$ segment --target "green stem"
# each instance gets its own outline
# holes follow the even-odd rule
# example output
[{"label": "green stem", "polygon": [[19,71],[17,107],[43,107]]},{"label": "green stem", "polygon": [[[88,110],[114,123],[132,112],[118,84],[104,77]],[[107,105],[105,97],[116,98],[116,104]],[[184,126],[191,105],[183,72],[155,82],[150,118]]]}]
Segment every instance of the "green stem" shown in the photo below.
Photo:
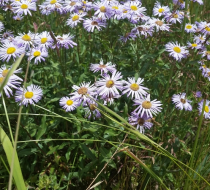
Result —
[{"label": "green stem", "polygon": [[9,119],[7,110],[4,98],[3,93],[2,94],[2,100],[4,108],[7,121],[9,128],[10,134],[12,141],[13,146],[14,144],[14,140],[11,128],[10,121]]}]

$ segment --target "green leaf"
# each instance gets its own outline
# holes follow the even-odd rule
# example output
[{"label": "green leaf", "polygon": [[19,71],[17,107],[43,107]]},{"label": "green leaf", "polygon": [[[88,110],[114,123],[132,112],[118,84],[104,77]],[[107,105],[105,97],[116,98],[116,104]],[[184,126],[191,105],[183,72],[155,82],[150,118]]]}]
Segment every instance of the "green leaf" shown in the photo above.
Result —
[{"label": "green leaf", "polygon": [[47,115],[43,116],[41,121],[41,125],[37,133],[36,138],[36,139],[40,139],[40,138],[46,131],[46,116]]},{"label": "green leaf", "polygon": [[95,156],[86,145],[82,144],[81,143],[81,148],[82,148],[86,156],[92,160],[95,160],[97,158]]}]

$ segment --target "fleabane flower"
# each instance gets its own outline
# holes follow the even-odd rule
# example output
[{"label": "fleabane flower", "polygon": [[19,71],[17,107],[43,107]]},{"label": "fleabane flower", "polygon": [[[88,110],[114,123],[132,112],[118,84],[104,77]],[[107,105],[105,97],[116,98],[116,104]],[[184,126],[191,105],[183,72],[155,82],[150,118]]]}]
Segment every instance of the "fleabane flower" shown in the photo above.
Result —
[{"label": "fleabane flower", "polygon": [[178,42],[170,42],[165,45],[167,51],[171,53],[169,55],[176,59],[178,61],[179,61],[183,58],[188,57],[186,56],[190,53],[188,52],[190,51],[186,50],[186,47],[181,47],[178,43]]},{"label": "fleabane flower", "polygon": [[192,33],[196,32],[197,27],[195,27],[197,26],[193,24],[189,24],[189,23],[185,25],[185,31],[188,33]]},{"label": "fleabane flower", "polygon": [[196,50],[201,49],[202,49],[202,45],[195,42],[193,43],[188,42],[187,44],[189,48],[194,49],[198,49]]},{"label": "fleabane flower", "polygon": [[186,98],[186,93],[182,93],[180,94],[174,94],[172,97],[172,101],[179,110],[181,110],[185,109],[187,111],[192,111],[192,106],[190,104],[191,101],[187,99]]},{"label": "fleabane flower", "polygon": [[[6,65],[2,65],[0,68],[0,77],[6,78],[4,77],[6,77],[8,73],[11,68],[12,67],[6,67]],[[15,80],[15,81],[19,81],[17,80],[22,81],[24,80],[15,74],[23,72],[22,71],[22,69],[20,68],[16,70],[15,70],[11,76],[9,77]]]},{"label": "fleabane flower", "polygon": [[154,26],[146,24],[142,25],[141,25],[134,27],[136,28],[133,28],[131,32],[139,36],[142,35],[144,35],[146,38],[148,35],[152,36],[154,31]]},{"label": "fleabane flower", "polygon": [[[208,100],[207,99],[204,107],[204,115],[205,119],[210,119],[210,105],[209,107],[210,101]],[[202,101],[198,103],[199,116],[200,115],[201,115],[203,107],[204,101],[205,100],[200,100]]]},{"label": "fleabane flower", "polygon": [[144,90],[150,90],[147,88],[142,86],[142,84],[144,80],[144,79],[139,78],[138,77],[137,82],[134,77],[132,78],[128,78],[128,82],[126,81],[124,81],[125,86],[124,87],[122,94],[126,94],[127,92],[127,97],[131,95],[131,98],[139,99],[142,98],[143,94],[144,96],[148,93]]},{"label": "fleabane flower", "polygon": [[66,0],[64,3],[64,10],[67,12],[74,12],[78,7],[82,6],[82,2],[78,0]]},{"label": "fleabane flower", "polygon": [[37,38],[35,40],[36,43],[39,47],[48,49],[49,47],[51,48],[53,44],[54,41],[53,41],[52,37],[51,37],[49,32],[45,31],[37,35]]},{"label": "fleabane flower", "polygon": [[160,6],[162,5],[158,2],[156,2],[154,7],[153,10],[153,15],[156,16],[160,16],[158,17],[166,15],[166,13],[170,12],[170,10],[168,6]]},{"label": "fleabane flower", "polygon": [[[72,49],[75,45],[76,46],[78,45],[72,40],[74,37],[73,35],[67,34],[63,34],[61,37],[60,35],[56,37],[57,43],[58,44],[56,44],[58,48],[65,47],[63,48],[69,49],[69,45]],[[55,48],[55,46],[52,47]]]},{"label": "fleabane flower", "polygon": [[119,94],[118,90],[122,91],[123,89],[123,85],[122,81],[119,80],[122,79],[122,76],[120,72],[118,72],[115,70],[112,74],[112,76],[111,76],[107,74],[102,75],[103,78],[101,80],[97,81],[95,85],[98,87],[98,92],[100,96],[112,97]]},{"label": "fleabane flower", "polygon": [[153,125],[154,124],[150,122],[151,118],[152,117],[148,117],[145,113],[143,116],[139,116],[137,113],[133,112],[132,112],[130,117],[128,119],[130,124],[137,127],[137,130],[139,130],[141,134],[142,132],[144,135],[145,129],[150,129]]},{"label": "fleabane flower", "polygon": [[78,87],[77,85],[73,85],[72,89],[73,88],[75,91],[75,92],[69,94],[73,97],[72,98],[80,101],[80,104],[83,100],[85,102],[89,99],[95,97],[93,96],[97,95],[96,91],[96,87],[93,85],[91,85],[91,82],[86,83],[85,82],[81,83]]},{"label": "fleabane flower", "polygon": [[96,72],[101,71],[101,74],[106,73],[108,73],[108,71],[113,72],[116,70],[116,65],[111,63],[112,62],[108,62],[105,64],[103,63],[103,59],[101,59],[99,64],[91,64],[90,69],[92,71],[95,73]]},{"label": "fleabane flower", "polygon": [[210,23],[208,23],[205,21],[200,21],[202,22],[198,22],[196,23],[197,27],[200,31],[202,33],[205,35],[209,35],[210,33]]},{"label": "fleabane flower", "polygon": [[80,102],[77,100],[70,97],[62,97],[59,102],[59,105],[62,106],[63,110],[64,108],[66,112],[70,112],[74,110],[79,106]]},{"label": "fleabane flower", "polygon": [[88,99],[84,106],[86,107],[84,107],[85,113],[85,117],[89,119],[93,118],[95,120],[96,118],[100,118],[101,116],[101,114],[99,110],[97,109],[98,105],[94,100],[89,99],[89,101]]},{"label": "fleabane flower", "polygon": [[170,24],[166,24],[164,19],[163,19],[152,18],[148,20],[148,24],[153,25],[151,26],[155,26],[157,33],[159,30],[164,31],[169,31],[170,27],[169,28]]},{"label": "fleabane flower", "polygon": [[94,8],[96,12],[95,11],[94,15],[102,19],[108,19],[112,16],[112,12],[111,8],[106,2],[106,1],[102,2],[98,2],[93,5]]},{"label": "fleabane flower", "polygon": [[48,51],[47,53],[46,49],[42,49],[39,47],[35,48],[33,48],[32,51],[27,53],[28,57],[29,55],[30,60],[34,59],[34,63],[37,64],[42,61],[45,61],[45,58],[48,57]]},{"label": "fleabane flower", "polygon": [[83,27],[89,32],[93,32],[95,28],[99,31],[100,31],[102,26],[103,27],[105,28],[106,26],[106,22],[102,20],[101,19],[96,17],[93,17],[89,19],[85,19],[83,22]]},{"label": "fleabane flower", "polygon": [[162,105],[161,102],[156,100],[156,99],[152,101],[150,99],[150,94],[149,94],[145,97],[143,97],[139,99],[135,99],[134,101],[134,105],[135,105],[139,106],[133,111],[136,112],[142,117],[146,112],[146,114],[148,117],[152,117],[152,114],[157,115],[158,112],[161,112],[162,107],[160,106]]},{"label": "fleabane flower", "polygon": [[173,0],[173,4],[176,5],[177,5],[182,9],[186,8],[185,7],[185,1],[183,0]]},{"label": "fleabane flower", "polygon": [[73,28],[73,27],[77,26],[77,24],[81,22],[83,19],[84,21],[83,17],[87,14],[85,13],[80,14],[74,13],[72,14],[71,14],[69,19],[67,20],[66,24]]},{"label": "fleabane flower", "polygon": [[0,58],[2,61],[6,61],[8,62],[11,58],[12,56],[13,60],[17,57],[18,57],[25,52],[25,49],[23,47],[19,47],[15,44],[11,42],[6,41],[1,45],[0,50]]},{"label": "fleabane flower", "polygon": [[15,40],[19,46],[21,46],[25,47],[26,51],[28,49],[30,49],[30,45],[34,46],[34,42],[36,41],[36,37],[34,33],[33,35],[33,33],[29,31],[28,33],[20,33],[17,37],[16,35]]},{"label": "fleabane flower", "polygon": [[20,88],[17,89],[15,96],[15,100],[16,102],[20,102],[19,106],[20,105],[22,105],[20,104],[27,106],[28,104],[32,104],[36,103],[42,98],[43,94],[42,89],[37,85],[35,85],[31,84],[31,85],[25,88],[20,87]]},{"label": "fleabane flower", "polygon": [[182,23],[183,19],[184,19],[184,15],[179,11],[177,10],[173,13],[167,13],[164,18],[166,19],[166,21],[171,23],[176,24],[177,22]]},{"label": "fleabane flower", "polygon": [[202,57],[207,57],[208,60],[210,60],[210,51],[205,49],[205,50],[199,53],[202,54]]},{"label": "fleabane flower", "polygon": [[138,1],[129,1],[131,2],[126,2],[124,5],[125,9],[127,10],[130,15],[144,15],[146,10],[146,9],[145,7],[141,7],[142,3]]},{"label": "fleabane flower", "polygon": [[37,3],[26,0],[22,0],[20,1],[16,1],[14,5],[14,13],[18,13],[16,14],[20,15],[24,14],[25,15],[29,14],[30,16],[32,15],[30,11],[36,11],[36,4]]}]

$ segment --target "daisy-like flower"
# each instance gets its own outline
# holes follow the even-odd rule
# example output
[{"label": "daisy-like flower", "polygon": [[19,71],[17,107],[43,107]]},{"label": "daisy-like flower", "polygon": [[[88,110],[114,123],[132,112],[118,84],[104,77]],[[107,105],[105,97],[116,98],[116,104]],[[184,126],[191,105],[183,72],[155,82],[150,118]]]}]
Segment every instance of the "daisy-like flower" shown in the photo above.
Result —
[{"label": "daisy-like flower", "polygon": [[123,16],[123,4],[122,6],[119,2],[115,1],[116,2],[111,2],[110,5],[112,12],[112,17],[114,17],[114,19],[120,20]]},{"label": "daisy-like flower", "polygon": [[101,74],[106,73],[108,73],[109,70],[111,73],[115,71],[116,70],[115,66],[116,68],[116,65],[111,63],[112,62],[108,62],[105,64],[103,63],[103,59],[101,59],[99,64],[91,64],[90,69],[92,71],[95,73],[96,72],[101,71]]},{"label": "daisy-like flower", "polygon": [[185,31],[188,33],[192,33],[196,32],[197,28],[196,25],[192,24],[189,24],[189,23],[185,25]]},{"label": "daisy-like flower", "polygon": [[106,3],[106,1],[102,2],[98,2],[93,5],[95,6],[93,6],[96,12],[95,11],[94,15],[97,16],[103,20],[104,19],[109,19],[112,15],[112,10],[110,6]]},{"label": "daisy-like flower", "polygon": [[138,77],[137,82],[134,77],[132,78],[128,78],[128,83],[127,81],[123,81],[125,82],[123,83],[127,85],[125,86],[123,91],[122,94],[126,94],[127,92],[127,97],[131,95],[132,98],[138,99],[142,98],[142,95],[146,96],[145,95],[148,93],[144,90],[150,90],[147,88],[142,86],[142,84],[144,80],[144,79],[139,78]]},{"label": "daisy-like flower", "polygon": [[91,85],[91,82],[85,83],[86,82],[81,83],[78,87],[77,85],[73,85],[73,87],[72,88],[76,91],[70,94],[71,95],[73,99],[79,100],[80,104],[83,100],[85,102],[89,99],[91,99],[87,96],[90,96],[92,98],[97,94],[96,91],[96,87],[93,85]]},{"label": "daisy-like flower", "polygon": [[0,49],[0,59],[4,61],[8,61],[7,62],[11,59],[12,56],[13,58],[14,60],[17,56],[18,57],[25,52],[24,48],[23,47],[19,47],[15,44],[11,42],[5,41],[2,45]]},{"label": "daisy-like flower", "polygon": [[2,22],[0,22],[0,33],[4,28],[4,26]]},{"label": "daisy-like flower", "polygon": [[[8,73],[11,68],[12,67],[8,67],[7,69],[6,65],[2,65],[0,68],[0,77],[4,77],[5,78],[6,77]],[[13,74],[9,77],[17,81],[20,80],[18,81],[23,81],[23,79],[22,79],[18,76],[15,74],[23,72],[22,71],[22,69],[20,68],[16,70],[13,72]]]},{"label": "daisy-like flower", "polygon": [[106,27],[106,23],[100,19],[96,17],[92,17],[94,18],[87,19],[83,21],[83,27],[89,32],[93,32],[95,28],[100,31],[102,26],[103,27],[105,28]]},{"label": "daisy-like flower", "polygon": [[170,42],[165,45],[167,51],[171,53],[169,55],[173,57],[178,61],[179,61],[183,58],[188,57],[186,56],[190,53],[189,52],[187,49],[186,51],[186,47],[182,47],[177,43],[179,42],[172,43],[174,42]]},{"label": "daisy-like flower", "polygon": [[[69,34],[63,34],[63,36],[60,36],[60,35],[56,37],[57,42],[57,46],[58,48],[63,47],[67,49],[69,49],[69,45],[72,49],[75,45],[76,46],[78,45],[74,42],[72,40],[74,36]],[[55,48],[55,46],[52,47]]]},{"label": "daisy-like flower", "polygon": [[210,23],[205,22],[207,21],[203,21],[201,22],[196,22],[197,27],[200,31],[201,32],[205,35],[209,35],[210,33]]},{"label": "daisy-like flower", "polygon": [[95,120],[96,118],[100,118],[101,116],[101,114],[98,109],[97,110],[98,104],[93,100],[89,99],[88,101],[87,99],[86,106],[88,106],[84,108],[85,112],[85,117],[89,119],[93,118]]},{"label": "daisy-like flower", "polygon": [[129,118],[129,123],[132,125],[137,127],[137,130],[139,130],[141,134],[142,132],[144,135],[145,129],[145,128],[150,129],[153,125],[154,124],[150,122],[151,117],[148,117],[145,113],[143,116],[139,116],[137,113],[133,112],[132,112],[130,117]]},{"label": "daisy-like flower", "polygon": [[205,42],[206,38],[206,36],[205,35],[201,35],[201,34],[197,36],[194,36],[194,41],[197,43],[201,43]]},{"label": "daisy-like flower", "polygon": [[119,40],[125,43],[126,43],[128,39],[130,39],[134,40],[136,37],[135,33],[131,32],[126,33],[124,36],[120,36]]},{"label": "daisy-like flower", "polygon": [[23,19],[24,17],[22,15],[16,14],[18,15],[13,16],[13,19],[17,21],[19,21]]},{"label": "daisy-like flower", "polygon": [[173,0],[173,4],[176,5],[177,5],[182,9],[186,8],[185,7],[185,1],[183,0]]},{"label": "daisy-like flower", "polygon": [[137,14],[135,15],[144,15],[146,10],[146,9],[145,7],[141,7],[142,3],[138,1],[129,1],[131,2],[126,2],[124,5],[126,10],[127,10],[129,14],[133,15]]},{"label": "daisy-like flower", "polygon": [[2,40],[5,40],[9,38],[10,37],[14,38],[13,32],[8,30],[2,34]]},{"label": "daisy-like flower", "polygon": [[203,68],[202,75],[207,78],[208,78],[209,82],[210,80],[210,69],[209,68],[205,68],[204,70]]},{"label": "daisy-like flower", "polygon": [[25,49],[29,49],[31,44],[33,46],[34,41],[36,41],[36,39],[35,34],[34,34],[29,31],[28,33],[18,34],[20,35],[16,37],[15,40],[16,41],[18,45],[25,47]]},{"label": "daisy-like flower", "polygon": [[192,43],[188,42],[187,44],[189,48],[194,49],[198,49],[196,50],[201,49],[202,49],[202,45],[197,43]]},{"label": "daisy-like flower", "polygon": [[156,31],[158,32],[159,30],[164,31],[169,31],[170,27],[168,26],[171,24],[165,24],[165,20],[163,19],[159,19],[153,18],[149,20],[148,19],[148,24],[152,25],[156,27]]},{"label": "daisy-like flower", "polygon": [[[205,104],[204,111],[204,115],[205,119],[210,119],[210,105],[209,107],[210,101],[208,100],[207,99]],[[204,100],[200,100],[202,101],[198,103],[199,116],[200,115],[201,115],[203,107]]]},{"label": "daisy-like flower", "polygon": [[82,2],[77,0],[66,0],[64,3],[64,10],[67,12],[73,12],[77,9],[75,8],[82,6]]},{"label": "daisy-like flower", "polygon": [[152,117],[152,114],[156,115],[159,112],[161,112],[162,107],[159,107],[162,105],[161,102],[156,100],[156,99],[152,101],[150,99],[150,94],[148,94],[147,97],[143,98],[143,97],[140,99],[135,99],[134,101],[134,105],[138,105],[138,107],[133,111],[136,112],[142,117],[146,112],[146,114],[148,117]]},{"label": "daisy-like flower", "polygon": [[132,29],[132,33],[134,33],[139,36],[140,35],[144,35],[146,38],[148,35],[152,36],[154,31],[154,26],[149,25],[145,24],[146,25],[140,25]]},{"label": "daisy-like flower", "polygon": [[20,104],[27,106],[28,104],[32,104],[36,103],[42,98],[43,94],[42,90],[39,86],[31,84],[31,85],[26,88],[26,89],[21,87],[17,89],[15,96],[15,100],[16,102],[20,102],[19,106],[20,105],[22,105]]},{"label": "daisy-like flower", "polygon": [[[62,1],[60,0],[47,0],[41,5],[39,5],[39,8],[42,10],[46,9],[44,10],[46,10],[45,14],[48,14],[53,11],[57,9],[55,8],[59,8],[62,7],[62,3],[61,5]],[[42,14],[44,13],[43,11]]]},{"label": "daisy-like flower", "polygon": [[77,26],[77,24],[81,22],[81,21],[85,19],[82,18],[86,15],[86,13],[80,14],[74,13],[72,14],[71,14],[69,19],[68,19],[66,23],[68,24],[66,25],[68,25],[73,28],[73,27]]},{"label": "daisy-like flower", "polygon": [[24,14],[25,15],[29,14],[30,16],[32,15],[30,11],[36,11],[36,4],[35,2],[31,2],[27,0],[22,0],[20,1],[16,1],[14,5],[14,13],[16,13],[20,15]]},{"label": "daisy-like flower", "polygon": [[52,47],[53,42],[54,42],[51,36],[50,37],[50,33],[46,31],[43,32],[38,35],[37,36],[35,43],[39,45],[38,46],[42,48],[46,48],[46,49],[50,47]]},{"label": "daisy-like flower", "polygon": [[44,49],[39,48],[41,47],[36,47],[38,48],[33,48],[31,52],[27,53],[27,54],[29,57],[31,61],[34,57],[35,58],[34,61],[35,64],[37,64],[42,61],[45,61],[45,58],[48,57],[48,52]]},{"label": "daisy-like flower", "polygon": [[100,96],[112,97],[119,94],[118,90],[122,91],[123,89],[123,85],[122,81],[119,81],[122,77],[121,73],[115,70],[112,74],[112,76],[111,76],[107,74],[102,75],[103,77],[104,78],[96,82],[96,86],[98,87],[98,92]]},{"label": "daisy-like flower", "polygon": [[172,97],[172,100],[176,107],[177,108],[180,110],[186,109],[184,110],[188,111],[192,111],[192,106],[190,104],[191,101],[187,99],[186,98],[186,93],[182,93],[181,94],[177,94],[177,96],[175,93]]},{"label": "daisy-like flower", "polygon": [[166,21],[171,23],[176,24],[177,22],[182,23],[183,19],[184,19],[184,15],[183,14],[182,15],[180,11],[176,10],[175,12],[171,14],[172,13],[166,13],[165,17],[163,17],[167,20]]},{"label": "daisy-like flower", "polygon": [[207,57],[208,60],[210,60],[210,51],[209,50],[205,50],[200,53],[201,55],[202,53],[202,57]]},{"label": "daisy-like flower", "polygon": [[70,112],[74,110],[78,107],[80,103],[79,101],[74,99],[70,97],[62,97],[59,102],[60,106],[62,106],[63,110],[64,108],[66,112]]},{"label": "daisy-like flower", "polygon": [[158,2],[156,2],[154,7],[153,10],[153,15],[156,16],[160,16],[158,17],[163,16],[167,13],[171,11],[170,10],[168,6],[160,6],[162,5]]},{"label": "daisy-like flower", "polygon": [[200,4],[201,5],[203,5],[203,0],[193,0],[191,1],[196,2]]},{"label": "daisy-like flower", "polygon": [[115,99],[117,99],[121,97],[121,95],[117,95],[111,96],[110,97],[106,95],[102,95],[101,98],[102,99],[104,100],[104,105],[108,105],[109,103],[109,105],[113,104]]}]

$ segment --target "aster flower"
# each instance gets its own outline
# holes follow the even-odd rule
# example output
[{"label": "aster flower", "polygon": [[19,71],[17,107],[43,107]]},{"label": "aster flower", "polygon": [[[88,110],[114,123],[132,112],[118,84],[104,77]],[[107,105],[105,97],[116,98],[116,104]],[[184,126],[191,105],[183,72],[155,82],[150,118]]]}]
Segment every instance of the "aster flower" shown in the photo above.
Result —
[{"label": "aster flower", "polygon": [[135,99],[134,101],[134,105],[138,105],[138,107],[133,111],[136,112],[141,116],[143,116],[146,112],[146,114],[148,117],[152,117],[152,114],[156,115],[159,112],[161,112],[162,107],[159,107],[162,105],[161,102],[156,100],[156,99],[152,101],[150,99],[150,94],[148,94],[146,98],[142,97],[141,99]]},{"label": "aster flower", "polygon": [[196,32],[197,28],[196,25],[192,24],[189,24],[189,23],[185,25],[185,31],[188,33],[192,33]]},{"label": "aster flower", "polygon": [[173,4],[176,5],[177,5],[182,9],[186,8],[185,7],[185,3],[184,0],[173,0]]},{"label": "aster flower", "polygon": [[96,118],[100,118],[101,116],[101,114],[98,109],[97,110],[98,104],[93,100],[89,99],[88,101],[87,99],[86,106],[88,106],[84,108],[85,112],[85,117],[89,119],[93,118],[95,120]]},{"label": "aster flower", "polygon": [[100,96],[112,97],[119,94],[118,90],[122,91],[121,90],[123,89],[123,85],[122,81],[119,81],[122,77],[121,73],[115,70],[112,74],[112,76],[111,76],[107,74],[102,75],[103,79],[100,80],[96,82],[96,86],[98,87],[98,92]]},{"label": "aster flower", "polygon": [[123,16],[123,4],[122,6],[119,2],[115,1],[113,2],[111,2],[110,5],[112,12],[112,17],[115,19],[120,20]]},{"label": "aster flower", "polygon": [[37,35],[37,39],[36,37],[35,41],[36,39],[35,43],[39,45],[38,46],[42,48],[46,48],[46,49],[50,47],[52,47],[53,42],[54,42],[51,36],[50,37],[50,33],[46,31],[43,32]]},{"label": "aster flower", "polygon": [[139,130],[141,134],[142,132],[144,135],[145,129],[145,128],[150,129],[153,125],[154,124],[150,122],[151,117],[149,117],[145,114],[142,115],[144,116],[139,116],[137,113],[133,112],[132,112],[130,117],[129,118],[129,123],[132,125],[137,127],[137,130]]},{"label": "aster flower", "polygon": [[13,32],[8,30],[5,30],[7,31],[3,33],[2,36],[2,40],[6,40],[11,37],[14,38]]},{"label": "aster flower", "polygon": [[32,104],[36,103],[42,98],[43,94],[42,90],[39,86],[31,84],[31,85],[26,88],[26,89],[21,87],[17,89],[15,96],[15,100],[16,102],[20,102],[19,106],[20,105],[22,105],[20,104],[27,106],[28,104]]},{"label": "aster flower", "polygon": [[182,93],[180,94],[175,94],[172,96],[172,100],[176,107],[177,108],[180,110],[186,109],[184,110],[188,111],[192,111],[192,106],[190,104],[191,101],[187,99],[186,98],[186,93]]},{"label": "aster flower", "polygon": [[70,112],[74,110],[79,106],[80,102],[77,100],[73,99],[70,97],[62,97],[59,102],[59,105],[62,106],[63,110],[64,108],[66,112]]},{"label": "aster flower", "polygon": [[16,1],[14,4],[14,13],[18,13],[16,14],[20,15],[24,14],[25,15],[29,14],[30,16],[32,15],[30,11],[36,11],[36,4],[35,2],[31,2],[26,0],[22,0],[20,1]]},{"label": "aster flower", "polygon": [[200,4],[201,5],[203,5],[203,0],[193,0],[191,1],[196,2]]},{"label": "aster flower", "polygon": [[[12,67],[8,67],[8,69],[5,64],[1,66],[0,69],[0,77],[6,78],[4,77],[6,77],[8,73],[11,68]],[[15,81],[19,81],[17,80],[22,81],[24,80],[22,79],[18,76],[15,74],[23,72],[22,71],[22,69],[20,68],[16,70],[15,70],[11,76],[9,77],[15,80]]]},{"label": "aster flower", "polygon": [[210,60],[210,51],[206,50],[203,51],[199,53],[202,54],[202,57],[207,57],[208,60]]},{"label": "aster flower", "polygon": [[210,33],[210,23],[205,22],[207,21],[201,21],[203,22],[198,23],[200,22],[196,22],[197,27],[200,31],[201,32],[205,35],[209,35]]},{"label": "aster flower", "polygon": [[183,19],[184,19],[184,15],[180,11],[176,10],[175,12],[171,14],[172,13],[166,13],[165,17],[163,17],[167,20],[166,21],[171,23],[176,24],[177,22],[182,23]]},{"label": "aster flower", "polygon": [[85,19],[82,18],[86,15],[86,13],[80,14],[75,13],[71,14],[69,19],[67,20],[66,24],[73,28],[73,27],[77,26],[77,24],[81,22],[81,21]]},{"label": "aster flower", "polygon": [[135,33],[131,32],[126,33],[124,36],[120,36],[119,40],[125,43],[125,41],[126,43],[128,39],[130,39],[134,40],[136,37]]},{"label": "aster flower", "polygon": [[60,0],[47,0],[41,5],[39,5],[39,8],[42,10],[46,9],[44,10],[47,12],[44,12],[43,10],[42,15],[43,13],[47,15],[48,14],[53,11],[57,9],[55,8],[60,8],[62,7],[62,3],[61,5],[62,1]]},{"label": "aster flower", "polygon": [[73,85],[73,87],[72,88],[76,91],[70,94],[71,95],[73,99],[79,100],[80,104],[83,100],[85,102],[89,99],[88,97],[89,95],[92,99],[97,93],[96,92],[96,87],[93,85],[91,85],[91,82],[86,83],[85,82],[81,83],[78,87],[77,85]]},{"label": "aster flower", "polygon": [[200,44],[187,42],[188,47],[192,49],[198,49],[196,50],[201,49],[202,49],[202,45]]},{"label": "aster flower", "polygon": [[[67,49],[69,49],[69,45],[72,49],[74,45],[75,46],[76,46],[78,45],[74,42],[72,40],[74,36],[69,34],[63,34],[63,36],[60,36],[60,35],[56,37],[57,42],[57,46],[58,48],[63,47]],[[55,46],[52,47],[55,48]]]},{"label": "aster flower", "polygon": [[117,99],[121,97],[121,95],[116,95],[112,96],[114,95],[109,96],[105,95],[102,95],[100,98],[104,101],[104,105],[108,105],[109,103],[109,105],[113,104],[115,99]]},{"label": "aster flower", "polygon": [[45,58],[48,57],[48,52],[44,49],[39,48],[41,47],[35,47],[37,48],[33,48],[31,52],[27,53],[27,54],[29,57],[31,61],[34,57],[35,58],[34,61],[35,64],[38,64],[38,62],[45,61]]},{"label": "aster flower", "polygon": [[18,15],[14,15],[13,18],[14,20],[19,21],[23,19],[24,17],[22,15],[16,14]]},{"label": "aster flower", "polygon": [[148,19],[148,24],[152,25],[156,27],[156,31],[158,32],[159,30],[164,31],[169,31],[170,27],[168,26],[171,24],[165,24],[165,20],[163,19],[159,19],[153,18],[149,20]]},{"label": "aster flower", "polygon": [[100,31],[102,26],[103,27],[105,28],[106,27],[106,23],[100,19],[96,17],[92,17],[92,18],[84,20],[83,23],[83,27],[89,32],[93,32],[95,28]]},{"label": "aster flower", "polygon": [[97,16],[102,19],[109,19],[112,15],[112,10],[110,6],[106,3],[106,1],[102,2],[96,2],[93,7],[94,7],[94,8],[96,12],[95,11],[94,15]]},{"label": "aster flower", "polygon": [[132,78],[128,78],[128,82],[126,81],[124,81],[124,85],[125,83],[126,85],[123,90],[122,94],[126,94],[127,92],[127,97],[131,95],[132,98],[138,99],[142,98],[142,95],[146,95],[148,93],[144,90],[150,90],[147,88],[142,86],[142,84],[144,80],[144,79],[139,78],[138,77],[137,82],[134,77]]},{"label": "aster flower", "polygon": [[77,8],[81,6],[82,6],[82,2],[81,2],[77,0],[66,0],[64,3],[64,10],[67,12],[74,12],[76,9]]},{"label": "aster flower", "polygon": [[142,35],[144,35],[146,38],[148,35],[152,36],[154,31],[154,26],[149,25],[147,24],[143,24],[145,25],[140,25],[134,28],[133,28],[131,32],[139,36]]},{"label": "aster flower", "polygon": [[14,43],[5,41],[0,48],[0,60],[6,61],[8,62],[11,58],[12,56],[14,60],[17,56],[18,57],[25,52],[24,48],[23,47],[19,47],[15,44]]},{"label": "aster flower", "polygon": [[156,2],[154,7],[153,10],[153,15],[156,16],[160,16],[158,17],[163,16],[167,13],[171,11],[170,10],[168,6],[160,6],[162,5],[158,2]]},{"label": "aster flower", "polygon": [[169,55],[173,57],[178,61],[179,61],[183,58],[187,57],[187,56],[189,53],[187,49],[186,51],[186,47],[182,47],[177,43],[179,42],[172,43],[174,42],[170,42],[165,45],[166,46],[166,50],[171,53]]},{"label": "aster flower", "polygon": [[146,10],[146,9],[145,7],[141,7],[142,3],[138,1],[129,1],[131,2],[126,2],[124,5],[126,10],[127,10],[129,14],[134,15],[134,14],[139,15],[144,15]]},{"label": "aster flower", "polygon": [[206,36],[204,35],[199,34],[198,36],[194,36],[194,41],[197,43],[204,43],[206,39]]},{"label": "aster flower", "polygon": [[113,72],[116,70],[116,68],[115,70],[116,65],[111,63],[112,62],[108,62],[105,64],[103,63],[103,59],[101,59],[99,64],[91,64],[90,69],[92,71],[95,73],[96,72],[101,71],[101,74],[106,73],[108,73],[108,71]]},{"label": "aster flower", "polygon": [[209,82],[210,80],[210,69],[205,67],[203,70],[202,75],[207,78],[208,78]]},{"label": "aster flower", "polygon": [[[204,118],[206,119],[210,119],[210,106],[209,108],[210,101],[208,100],[207,99],[205,104],[204,111]],[[200,115],[201,115],[203,107],[204,100],[200,100],[202,101],[198,103],[199,116]]]},{"label": "aster flower", "polygon": [[34,41],[36,41],[35,33],[34,35],[33,33],[29,31],[28,33],[20,33],[19,36],[16,37],[15,40],[19,46],[22,46],[26,48],[24,49],[29,49],[31,44],[33,46]]}]

